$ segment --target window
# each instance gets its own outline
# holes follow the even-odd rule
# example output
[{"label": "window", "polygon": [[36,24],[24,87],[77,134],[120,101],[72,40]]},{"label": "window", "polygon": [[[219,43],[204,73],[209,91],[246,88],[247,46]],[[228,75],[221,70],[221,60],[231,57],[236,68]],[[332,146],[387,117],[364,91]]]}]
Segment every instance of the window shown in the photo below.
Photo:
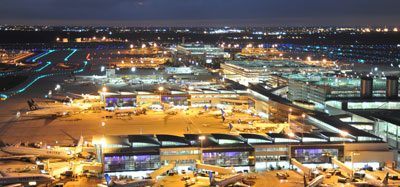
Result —
[{"label": "window", "polygon": [[105,156],[104,159],[104,168],[106,172],[115,171],[140,170],[158,169],[161,166],[160,161],[160,156],[158,155],[134,155],[132,156]]},{"label": "window", "polygon": [[187,144],[179,142],[165,141],[163,141],[162,144],[162,146],[176,146],[183,145],[187,145]]},{"label": "window", "polygon": [[199,154],[199,150],[181,150],[179,151],[163,151],[162,150],[161,155],[194,155]]},{"label": "window", "polygon": [[250,163],[248,158],[250,154],[248,153],[250,152],[205,152],[207,153],[203,153],[203,160],[205,164],[208,164],[222,166],[230,166],[249,165]]},{"label": "window", "polygon": [[284,152],[288,151],[288,148],[286,147],[273,147],[269,148],[256,148],[255,151],[258,152]]}]

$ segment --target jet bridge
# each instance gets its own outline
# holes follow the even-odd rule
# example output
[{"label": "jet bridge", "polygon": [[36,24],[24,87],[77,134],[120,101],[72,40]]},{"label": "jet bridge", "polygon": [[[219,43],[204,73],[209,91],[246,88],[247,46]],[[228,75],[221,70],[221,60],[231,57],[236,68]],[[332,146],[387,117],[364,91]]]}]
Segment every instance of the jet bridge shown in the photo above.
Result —
[{"label": "jet bridge", "polygon": [[395,175],[400,176],[400,173],[399,172],[392,169],[386,166],[385,166],[383,170],[387,172],[392,175]]},{"label": "jet bridge", "polygon": [[312,173],[311,169],[306,166],[305,166],[301,163],[295,159],[293,157],[291,160],[291,164],[299,168],[304,174],[304,175],[309,176],[311,176],[311,171]]},{"label": "jet bridge", "polygon": [[235,168],[226,168],[218,166],[204,164],[202,163],[198,160],[196,162],[196,167],[197,169],[201,169],[217,172],[220,174],[224,175],[225,174],[234,174],[237,172],[233,169]]},{"label": "jet bridge", "polygon": [[176,163],[175,162],[171,162],[170,164],[163,166],[156,170],[151,173],[150,172],[150,176],[152,179],[156,179],[156,177],[161,175],[165,173],[170,170],[171,170],[175,167]]},{"label": "jet bridge", "polygon": [[336,165],[342,170],[348,174],[349,176],[353,176],[353,169],[347,166],[343,163],[337,159],[335,158],[331,158],[332,163]]}]

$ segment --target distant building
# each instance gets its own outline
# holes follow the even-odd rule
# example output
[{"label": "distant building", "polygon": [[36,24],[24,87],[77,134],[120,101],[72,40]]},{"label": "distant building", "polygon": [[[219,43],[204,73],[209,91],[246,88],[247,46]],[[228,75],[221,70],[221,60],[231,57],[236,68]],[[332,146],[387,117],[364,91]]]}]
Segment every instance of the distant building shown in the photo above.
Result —
[{"label": "distant building", "polygon": [[361,78],[348,78],[326,77],[317,76],[311,77],[306,77],[299,75],[294,75],[289,77],[289,81],[288,98],[293,101],[297,100],[308,101],[322,105],[327,105],[338,108],[343,109],[400,109],[400,102],[398,88],[398,79],[392,78],[393,77],[375,79],[367,77]]},{"label": "distant building", "polygon": [[227,61],[221,65],[225,78],[238,82],[244,85],[248,85],[248,83],[256,83],[268,80],[269,76],[275,74],[280,74],[304,73],[310,73],[323,72],[327,71],[326,69],[321,67],[310,65],[305,64],[300,61],[296,61],[283,59],[281,60],[247,60]]},{"label": "distant building", "polygon": [[198,44],[181,44],[176,47],[176,60],[178,61],[189,62],[193,62],[201,64],[206,64],[210,65],[214,64],[218,64],[224,61],[224,59],[229,58],[230,58],[230,54],[224,51],[224,49],[219,47],[215,47],[210,45]]},{"label": "distant building", "polygon": [[174,74],[172,75],[179,74],[189,74],[193,73],[193,71],[191,67],[166,67],[165,70],[167,73],[168,74]]},{"label": "distant building", "polygon": [[108,78],[115,77],[116,73],[116,70],[114,69],[106,69],[106,77]]},{"label": "distant building", "polygon": [[239,54],[238,52],[235,56],[235,59],[265,59],[274,57],[278,57],[283,55],[283,52],[276,50],[278,49],[272,48],[261,48],[249,47],[245,47],[247,48],[243,48]]},{"label": "distant building", "polygon": [[63,38],[62,41],[64,43],[68,43],[69,41],[69,39],[67,38]]}]

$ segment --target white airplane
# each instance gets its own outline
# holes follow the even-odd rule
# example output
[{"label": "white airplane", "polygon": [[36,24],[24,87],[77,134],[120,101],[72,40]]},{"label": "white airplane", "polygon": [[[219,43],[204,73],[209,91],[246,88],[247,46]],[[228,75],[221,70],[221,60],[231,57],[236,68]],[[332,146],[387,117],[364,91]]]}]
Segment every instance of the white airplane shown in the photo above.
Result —
[{"label": "white airplane", "polygon": [[[379,180],[375,177],[368,173],[365,173],[365,176],[364,176],[362,181],[356,182],[351,182],[352,185],[357,186],[364,186],[383,187],[396,186],[400,186],[400,183],[392,183],[394,182],[389,183],[389,172],[388,172],[383,180]],[[358,172],[354,170],[346,165],[335,158],[331,158],[332,162],[336,165],[339,166],[340,169],[353,176],[354,178],[354,174]]]},{"label": "white airplane", "polygon": [[114,187],[138,187],[153,186],[155,183],[156,185],[156,180],[152,179],[134,180],[118,180],[114,181],[108,174],[105,174],[105,178],[107,183],[107,186]]},{"label": "white airplane", "polygon": [[227,186],[231,184],[236,184],[234,183],[241,182],[243,180],[244,176],[241,174],[233,174],[235,175],[231,175],[224,177],[226,178],[218,179],[217,179],[212,176],[211,175],[212,181],[213,182],[211,182],[213,186]]},{"label": "white airplane", "polygon": [[309,182],[311,183],[307,183],[307,180],[305,176],[304,177],[304,187],[316,187],[320,186],[324,179],[325,178],[324,175],[320,175],[316,177],[311,181]]},{"label": "white airplane", "polygon": [[33,163],[35,163],[36,162],[38,158],[42,158],[49,159],[49,158],[66,160],[74,158],[80,153],[82,152],[83,141],[83,137],[81,136],[77,145],[75,148],[74,152],[70,152],[66,150],[60,149],[55,150],[44,148],[37,148],[22,146],[20,144],[9,146],[7,146],[0,148],[0,150],[4,152],[13,155],[11,156],[6,156],[0,157],[0,160],[27,159]]},{"label": "white airplane", "polygon": [[384,179],[380,180],[377,179],[373,176],[367,173],[366,172],[364,179],[364,181],[358,182],[352,182],[351,184],[355,186],[366,186],[366,185],[374,187],[396,187],[400,186],[400,183],[396,182],[398,183],[389,182],[389,173],[386,174]]},{"label": "white airplane", "polygon": [[7,186],[5,185],[14,186],[19,184],[22,185],[29,185],[29,186],[41,184],[46,184],[50,183],[55,179],[50,176],[41,174],[16,173],[8,173],[0,172],[0,186]]},{"label": "white airplane", "polygon": [[3,186],[6,187],[25,187],[20,183],[16,184],[14,184]]},{"label": "white airplane", "polygon": [[232,112],[232,110],[217,109],[219,110],[211,111],[209,113],[210,115],[217,116],[222,116],[226,114],[231,114]]}]

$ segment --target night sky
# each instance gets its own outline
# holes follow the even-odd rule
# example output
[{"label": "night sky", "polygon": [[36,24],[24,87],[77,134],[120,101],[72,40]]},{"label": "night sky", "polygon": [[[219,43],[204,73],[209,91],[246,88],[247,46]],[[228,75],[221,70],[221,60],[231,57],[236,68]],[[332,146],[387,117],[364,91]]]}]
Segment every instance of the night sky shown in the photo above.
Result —
[{"label": "night sky", "polygon": [[327,26],[331,25],[344,26],[365,26],[369,25],[392,26],[400,26],[400,0],[0,0],[0,24],[61,25],[111,25],[140,26],[257,26]]}]

